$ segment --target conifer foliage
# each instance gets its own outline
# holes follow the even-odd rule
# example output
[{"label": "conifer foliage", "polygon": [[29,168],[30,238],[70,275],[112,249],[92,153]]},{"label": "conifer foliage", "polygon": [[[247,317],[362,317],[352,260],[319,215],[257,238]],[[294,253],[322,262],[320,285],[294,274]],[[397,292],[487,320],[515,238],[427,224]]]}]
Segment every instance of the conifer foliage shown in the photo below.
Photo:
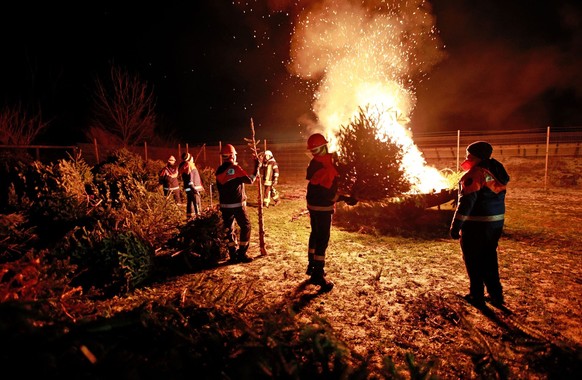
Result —
[{"label": "conifer foliage", "polygon": [[360,108],[358,115],[346,126],[342,126],[338,135],[338,152],[342,170],[340,172],[340,190],[348,193],[360,200],[376,201],[396,196],[410,191],[411,185],[404,175],[404,171],[401,169],[402,153],[398,145],[394,143],[386,133],[381,132],[378,128],[382,114],[378,113],[372,113],[367,109]]}]

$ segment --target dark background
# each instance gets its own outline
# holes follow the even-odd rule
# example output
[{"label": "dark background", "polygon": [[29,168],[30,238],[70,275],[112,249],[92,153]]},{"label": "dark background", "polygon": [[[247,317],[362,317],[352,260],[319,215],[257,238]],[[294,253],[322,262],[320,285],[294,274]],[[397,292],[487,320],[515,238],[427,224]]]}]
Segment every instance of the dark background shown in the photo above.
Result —
[{"label": "dark background", "polygon": [[[319,1],[270,1],[249,2],[245,5],[222,0],[127,2],[97,1],[69,3],[26,1],[0,5],[0,35],[2,50],[0,61],[0,106],[13,105],[20,102],[30,110],[41,109],[44,120],[51,120],[51,127],[40,139],[50,143],[73,143],[83,140],[82,130],[87,124],[95,78],[106,79],[112,63],[138,74],[153,87],[157,102],[160,128],[181,141],[191,143],[212,143],[220,140],[237,141],[250,136],[250,118],[254,120],[258,137],[277,142],[300,139],[304,130],[300,120],[313,116],[310,110],[314,86],[288,73],[289,44],[298,10],[296,3],[304,7]],[[580,72],[582,37],[582,8],[579,1],[486,1],[432,0],[431,4],[446,57],[416,88],[418,100],[410,125],[413,132],[432,133],[455,130],[500,130],[554,127],[571,128],[582,126],[582,80]]]}]

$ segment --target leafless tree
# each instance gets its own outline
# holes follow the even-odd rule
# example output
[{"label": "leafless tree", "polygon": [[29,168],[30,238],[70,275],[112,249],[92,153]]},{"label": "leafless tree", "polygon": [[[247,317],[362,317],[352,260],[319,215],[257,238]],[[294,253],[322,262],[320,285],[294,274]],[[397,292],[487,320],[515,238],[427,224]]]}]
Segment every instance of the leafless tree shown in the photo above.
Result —
[{"label": "leafless tree", "polygon": [[0,143],[7,145],[30,145],[33,141],[50,123],[42,120],[42,115],[40,111],[33,115],[24,110],[21,104],[14,106],[5,106],[0,112]]},{"label": "leafless tree", "polygon": [[135,145],[152,138],[155,129],[156,115],[154,111],[155,103],[153,92],[149,87],[147,82],[141,80],[138,75],[132,75],[128,71],[112,65],[110,73],[111,77],[107,83],[97,78],[93,107],[92,124],[88,134],[91,139],[106,136],[117,141],[106,141],[110,143],[118,143],[124,146]]}]

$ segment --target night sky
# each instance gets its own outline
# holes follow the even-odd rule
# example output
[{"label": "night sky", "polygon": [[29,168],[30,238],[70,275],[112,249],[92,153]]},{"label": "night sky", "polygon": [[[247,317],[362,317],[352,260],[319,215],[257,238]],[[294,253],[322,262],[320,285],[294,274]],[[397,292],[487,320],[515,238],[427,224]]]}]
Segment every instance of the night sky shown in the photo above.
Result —
[{"label": "night sky", "polygon": [[[303,139],[307,126],[317,124],[318,113],[312,110],[322,77],[317,75],[307,78],[291,68],[291,43],[305,9],[345,9],[346,4],[363,2],[343,0],[315,0],[227,1],[218,0],[130,2],[94,1],[59,4],[23,0],[10,5],[5,2],[0,6],[2,50],[0,78],[0,106],[22,103],[29,110],[41,109],[44,120],[51,120],[51,128],[40,138],[44,143],[72,143],[83,140],[82,130],[88,123],[92,92],[96,78],[106,79],[112,64],[137,74],[153,87],[160,128],[178,141],[191,144],[236,141],[250,136],[250,118],[254,120],[257,138],[278,142]],[[413,95],[409,127],[417,133],[463,130],[508,130],[543,128],[547,126],[571,128],[582,126],[582,7],[579,1],[486,1],[434,0],[422,9],[433,18],[438,55],[430,47],[414,46],[416,72],[398,77]],[[371,14],[380,13],[381,0],[363,1]],[[391,3],[422,3],[411,1],[387,1]]]}]

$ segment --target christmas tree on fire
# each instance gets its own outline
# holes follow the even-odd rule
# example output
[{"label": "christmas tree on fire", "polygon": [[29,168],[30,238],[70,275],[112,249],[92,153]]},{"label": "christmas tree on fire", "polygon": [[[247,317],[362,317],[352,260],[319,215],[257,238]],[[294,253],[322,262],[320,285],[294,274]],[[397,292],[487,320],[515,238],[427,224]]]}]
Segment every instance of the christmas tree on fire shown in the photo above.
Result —
[{"label": "christmas tree on fire", "polygon": [[340,181],[340,191],[350,194],[360,200],[376,201],[400,195],[407,192],[411,189],[411,184],[407,179],[401,167],[403,155],[400,147],[391,140],[389,136],[378,128],[382,114],[369,112],[369,108],[365,109],[360,107],[359,112],[347,126],[342,125],[337,137],[338,155],[342,167]]}]

